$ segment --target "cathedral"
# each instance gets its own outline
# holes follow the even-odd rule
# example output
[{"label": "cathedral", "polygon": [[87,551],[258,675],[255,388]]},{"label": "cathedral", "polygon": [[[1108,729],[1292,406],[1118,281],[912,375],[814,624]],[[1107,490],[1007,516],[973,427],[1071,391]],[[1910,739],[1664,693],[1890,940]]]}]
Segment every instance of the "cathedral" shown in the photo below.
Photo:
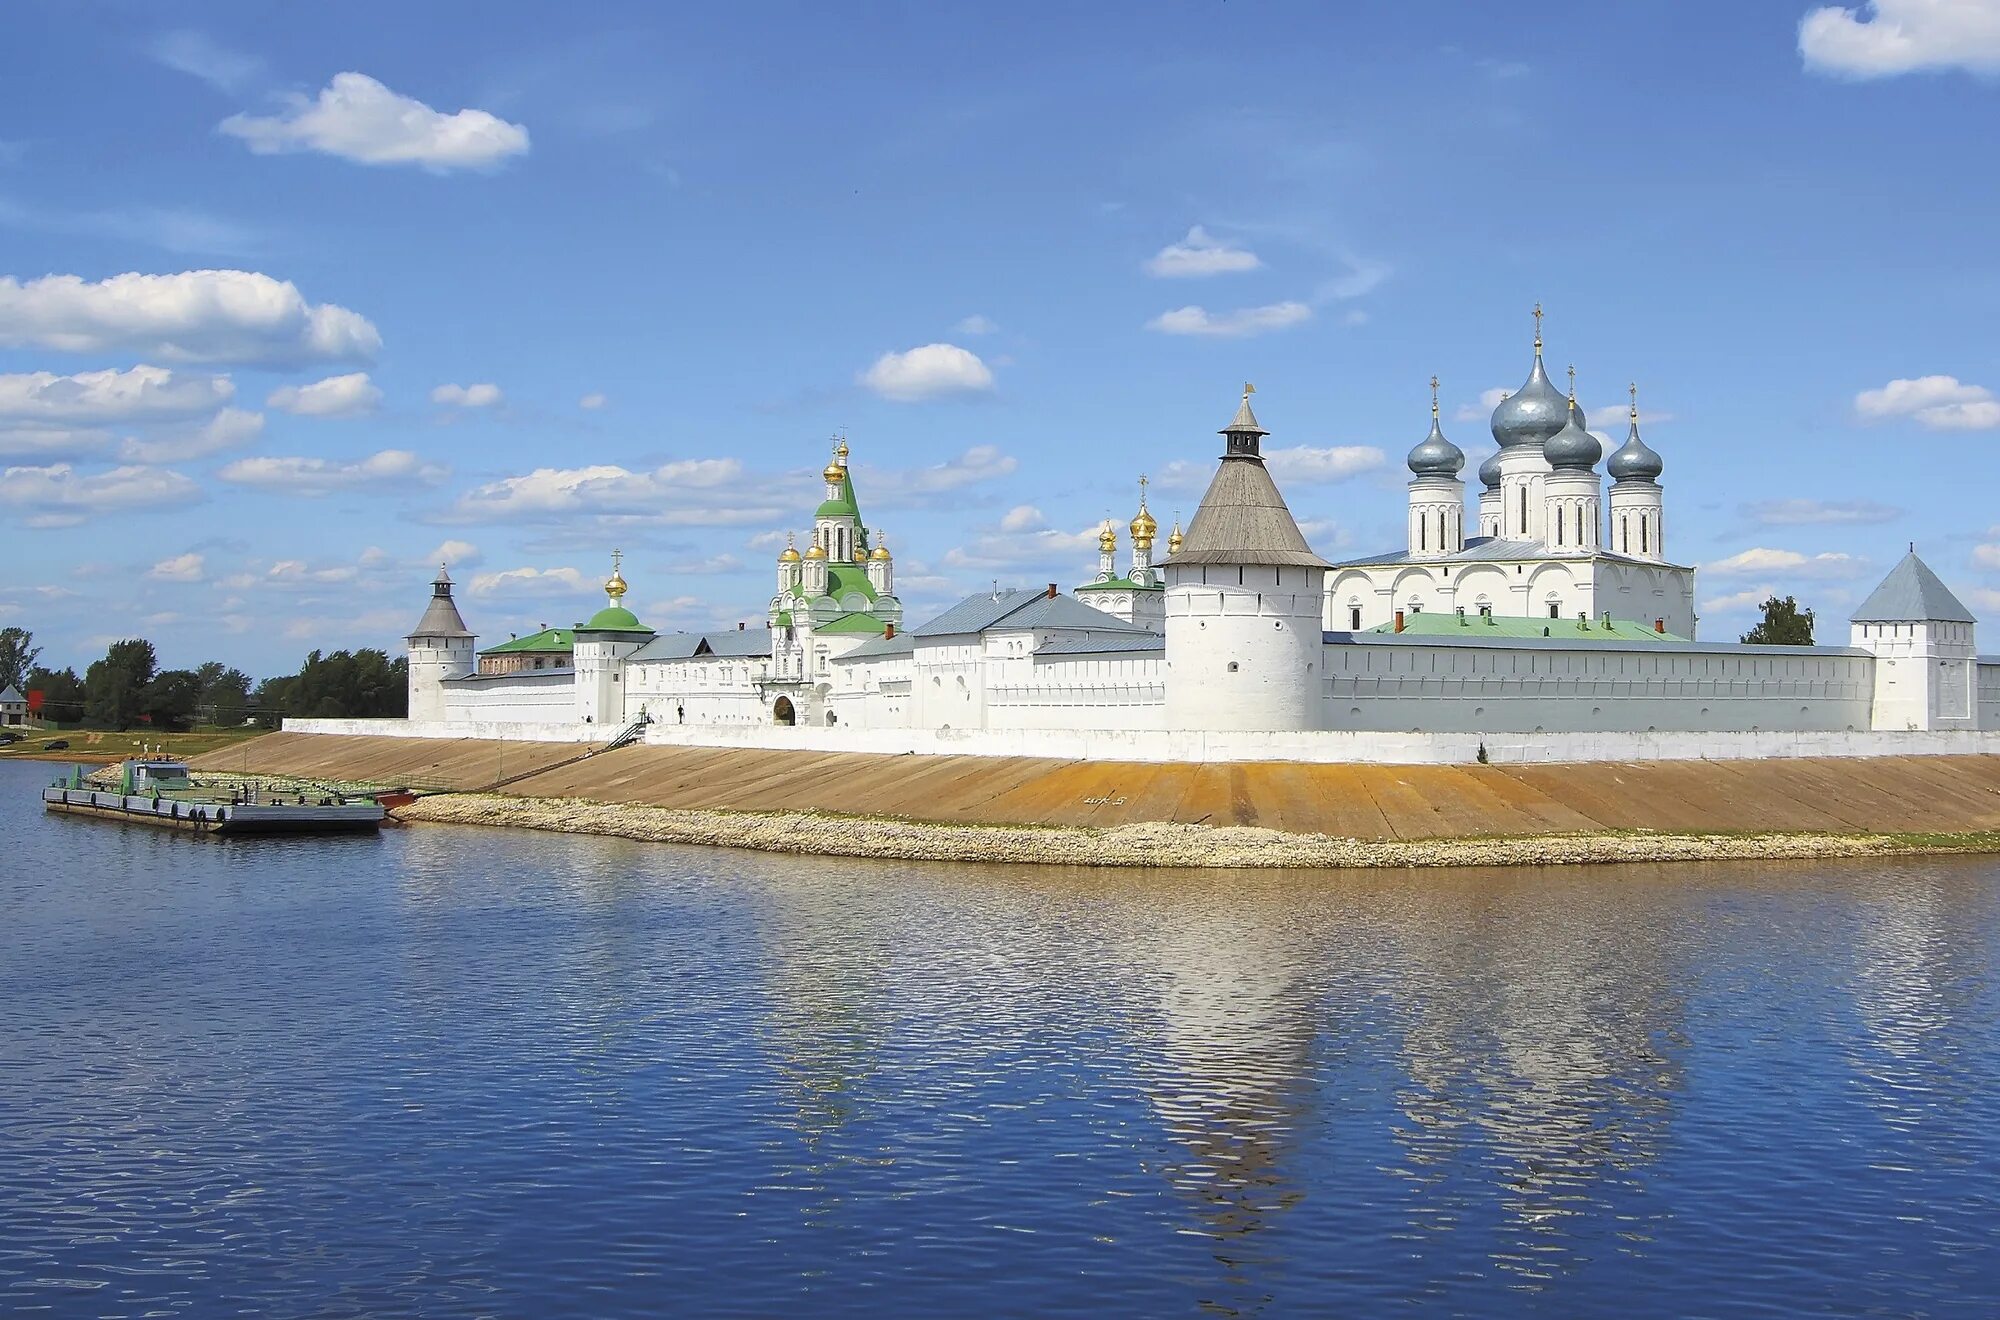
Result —
[{"label": "cathedral", "polygon": [[410,726],[428,731],[567,737],[584,725],[665,738],[664,730],[814,728],[863,750],[894,733],[1013,755],[1086,730],[1122,738],[1128,754],[1196,755],[1215,738],[1251,734],[1287,755],[1336,758],[1355,734],[1822,735],[2000,730],[2000,660],[1977,656],[1974,618],[1913,550],[1853,615],[1846,646],[1774,647],[1700,640],[1692,568],[1668,557],[1661,457],[1641,438],[1635,386],[1626,440],[1607,456],[1569,389],[1557,389],[1544,366],[1539,307],[1530,374],[1491,414],[1497,451],[1477,468],[1481,491],[1468,509],[1463,451],[1444,435],[1434,378],[1429,433],[1409,452],[1407,543],[1389,551],[1333,564],[1312,549],[1268,468],[1249,385],[1225,427],[1213,478],[1185,532],[1176,524],[1156,562],[1157,528],[1142,481],[1124,566],[1114,523],[1101,526],[1097,574],[1066,593],[1057,586],[985,590],[907,628],[885,536],[864,522],[844,438],[835,445],[804,551],[788,537],[761,628],[656,632],[623,604],[628,588],[615,551],[603,607],[584,621],[477,650],[442,567],[409,646]]}]

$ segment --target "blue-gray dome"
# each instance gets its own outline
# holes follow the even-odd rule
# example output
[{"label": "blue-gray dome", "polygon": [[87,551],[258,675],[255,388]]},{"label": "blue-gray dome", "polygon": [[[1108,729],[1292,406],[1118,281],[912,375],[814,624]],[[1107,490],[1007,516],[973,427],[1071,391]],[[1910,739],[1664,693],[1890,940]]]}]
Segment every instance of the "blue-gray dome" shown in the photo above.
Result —
[{"label": "blue-gray dome", "polygon": [[1491,426],[1493,437],[1502,448],[1518,448],[1541,445],[1566,425],[1569,401],[1548,379],[1538,348],[1530,375],[1520,390],[1502,400],[1493,412]]},{"label": "blue-gray dome", "polygon": [[1484,487],[1490,490],[1499,488],[1502,479],[1501,464],[1501,452],[1497,451],[1482,462],[1478,470],[1478,476]]},{"label": "blue-gray dome", "polygon": [[1406,461],[1410,469],[1417,477],[1437,477],[1456,478],[1464,464],[1464,453],[1443,435],[1438,417],[1434,414],[1432,427],[1427,437],[1412,449]]},{"label": "blue-gray dome", "polygon": [[1655,482],[1663,470],[1663,459],[1642,441],[1635,415],[1631,421],[1628,438],[1610,457],[1606,468],[1615,481],[1632,481]]},{"label": "blue-gray dome", "polygon": [[1602,445],[1585,427],[1582,410],[1571,405],[1569,419],[1565,426],[1543,444],[1543,454],[1552,467],[1559,470],[1592,470],[1603,455]]}]

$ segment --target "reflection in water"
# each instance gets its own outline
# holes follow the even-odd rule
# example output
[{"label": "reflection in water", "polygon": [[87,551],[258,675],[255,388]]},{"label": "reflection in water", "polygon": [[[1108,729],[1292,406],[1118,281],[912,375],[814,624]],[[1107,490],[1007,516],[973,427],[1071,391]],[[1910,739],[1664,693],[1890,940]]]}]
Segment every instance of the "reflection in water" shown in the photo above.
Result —
[{"label": "reflection in water", "polygon": [[1383,1314],[2000,1313],[2000,983],[2000,865],[1991,860],[1487,873],[1185,875],[841,863],[441,827],[395,832],[362,848],[224,847],[29,815],[14,867],[0,877],[0,1314],[650,1315],[655,1314]]}]

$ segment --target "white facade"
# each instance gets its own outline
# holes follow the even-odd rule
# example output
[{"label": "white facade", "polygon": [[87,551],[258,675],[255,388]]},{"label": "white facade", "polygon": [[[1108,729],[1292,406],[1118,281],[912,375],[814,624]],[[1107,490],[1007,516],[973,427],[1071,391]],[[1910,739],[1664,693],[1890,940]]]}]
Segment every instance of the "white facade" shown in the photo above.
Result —
[{"label": "white facade", "polygon": [[1259,565],[1169,565],[1166,595],[1167,717],[1169,728],[1196,730],[1272,730],[1322,727],[1318,686],[1321,669],[1325,570],[1312,566]]}]

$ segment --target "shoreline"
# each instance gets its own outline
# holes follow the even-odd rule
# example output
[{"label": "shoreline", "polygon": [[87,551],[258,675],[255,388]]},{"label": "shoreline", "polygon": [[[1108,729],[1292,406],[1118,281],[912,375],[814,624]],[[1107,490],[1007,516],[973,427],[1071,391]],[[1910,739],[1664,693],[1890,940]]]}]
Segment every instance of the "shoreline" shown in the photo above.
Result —
[{"label": "shoreline", "polygon": [[1766,833],[1622,832],[1374,841],[1252,827],[1150,822],[1105,827],[959,824],[814,812],[744,812],[610,803],[578,798],[541,798],[491,794],[443,794],[425,797],[390,814],[400,822],[464,824],[814,856],[945,862],[1191,869],[1321,869],[1562,865],[1910,856],[2000,852],[2000,833]]}]

